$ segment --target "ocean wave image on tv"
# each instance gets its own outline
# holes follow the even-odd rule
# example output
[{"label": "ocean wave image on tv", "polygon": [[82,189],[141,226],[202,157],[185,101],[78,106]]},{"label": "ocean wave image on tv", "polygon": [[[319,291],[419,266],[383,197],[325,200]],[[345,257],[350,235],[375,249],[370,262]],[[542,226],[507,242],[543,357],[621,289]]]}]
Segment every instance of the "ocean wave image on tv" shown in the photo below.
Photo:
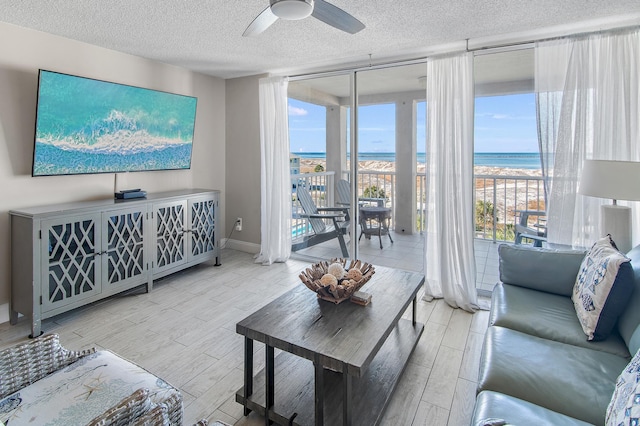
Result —
[{"label": "ocean wave image on tv", "polygon": [[197,98],[179,95],[41,70],[39,86],[33,169],[33,176],[177,169],[186,169],[190,168]]}]

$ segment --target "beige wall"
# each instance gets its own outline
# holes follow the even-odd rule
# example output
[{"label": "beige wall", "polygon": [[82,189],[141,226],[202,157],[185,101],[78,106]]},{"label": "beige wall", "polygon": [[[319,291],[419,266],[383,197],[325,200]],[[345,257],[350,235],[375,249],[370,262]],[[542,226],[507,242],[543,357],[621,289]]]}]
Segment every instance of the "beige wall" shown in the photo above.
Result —
[{"label": "beige wall", "polygon": [[227,223],[225,237],[230,236],[236,217],[243,217],[243,231],[234,231],[230,238],[232,247],[242,250],[252,252],[258,252],[261,236],[260,230],[261,182],[260,176],[261,162],[258,87],[260,75],[226,80],[226,137],[227,141],[226,154],[226,189],[227,195],[226,214],[228,218]]},{"label": "beige wall", "polygon": [[[31,178],[31,169],[37,90],[37,77],[39,68],[198,97],[192,169],[187,171],[167,171],[118,174],[118,189],[141,187],[149,192],[194,187],[217,189],[222,190],[222,205],[225,206],[225,80],[195,73],[191,71],[55,36],[6,24],[0,22],[0,88],[0,322],[6,321],[6,306],[10,293],[10,249],[9,210],[33,206],[72,201],[100,199],[113,197],[115,175],[111,174]],[[224,208],[222,208],[221,222],[224,230]]]}]

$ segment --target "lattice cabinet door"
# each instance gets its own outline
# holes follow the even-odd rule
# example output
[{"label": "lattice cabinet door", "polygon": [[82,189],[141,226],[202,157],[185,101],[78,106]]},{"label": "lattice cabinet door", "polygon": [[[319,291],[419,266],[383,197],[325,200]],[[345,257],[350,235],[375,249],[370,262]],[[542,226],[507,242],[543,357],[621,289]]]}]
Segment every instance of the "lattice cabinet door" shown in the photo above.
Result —
[{"label": "lattice cabinet door", "polygon": [[187,200],[154,204],[153,209],[153,228],[155,233],[156,243],[156,248],[154,270],[155,274],[182,264],[186,263],[187,259],[186,242],[185,234],[187,215]]},{"label": "lattice cabinet door", "polygon": [[101,293],[100,280],[101,258],[100,223],[102,216],[98,213],[47,220],[42,222],[42,252],[41,256],[42,266],[42,289],[42,310],[47,311],[74,303]]},{"label": "lattice cabinet door", "polygon": [[214,254],[217,249],[216,242],[216,221],[217,199],[209,197],[204,197],[191,200],[189,200],[189,215],[188,222],[190,226],[187,238],[189,243],[188,248],[189,250],[190,260],[197,260],[200,258],[207,258]]},{"label": "lattice cabinet door", "polygon": [[102,258],[103,264],[102,273],[103,291],[125,287],[130,287],[147,282],[146,268],[145,235],[145,218],[147,209],[145,205],[129,209],[122,209],[103,213],[102,247],[105,254]]}]

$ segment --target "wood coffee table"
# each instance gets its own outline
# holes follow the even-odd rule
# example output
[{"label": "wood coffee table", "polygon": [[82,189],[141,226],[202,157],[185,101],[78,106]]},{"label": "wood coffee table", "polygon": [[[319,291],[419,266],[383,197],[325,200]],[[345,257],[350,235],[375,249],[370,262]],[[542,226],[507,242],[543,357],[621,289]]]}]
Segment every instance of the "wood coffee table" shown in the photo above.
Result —
[{"label": "wood coffee table", "polygon": [[[423,283],[423,276],[415,273],[376,266],[375,274],[362,290],[372,294],[372,302],[365,307],[347,301],[338,305],[321,300],[302,284],[249,316],[236,325],[237,332],[245,336],[245,361],[244,386],[236,394],[236,401],[244,405],[246,416],[253,410],[265,417],[266,425],[273,421],[280,424],[317,425],[357,424],[370,425],[378,424],[402,372],[425,326],[415,321],[417,293]],[[266,343],[265,368],[254,377],[253,340]],[[413,306],[412,320],[400,318],[412,302]],[[274,348],[283,351],[274,359]]]}]

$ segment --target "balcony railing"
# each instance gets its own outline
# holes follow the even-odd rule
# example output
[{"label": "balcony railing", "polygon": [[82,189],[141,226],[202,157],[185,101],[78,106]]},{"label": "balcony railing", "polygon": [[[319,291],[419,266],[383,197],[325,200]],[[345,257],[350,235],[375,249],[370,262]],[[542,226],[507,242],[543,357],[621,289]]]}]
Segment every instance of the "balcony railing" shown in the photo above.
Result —
[{"label": "balcony railing", "polygon": [[[544,199],[544,187],[542,177],[529,176],[475,175],[475,222],[476,238],[497,241],[515,241],[515,225],[518,220],[518,212],[522,210],[545,210]],[[308,188],[315,202],[318,207],[334,205],[334,187],[335,177],[333,172],[292,175],[292,189],[293,237],[300,236],[310,231],[307,221],[299,217],[301,209],[295,198],[295,185],[303,185]],[[397,211],[406,207],[396,205],[395,189],[396,173],[379,171],[359,171],[358,197],[384,197],[388,200],[387,205],[392,211],[391,228]],[[416,231],[424,232],[426,220],[426,175],[419,172],[416,176]]]},{"label": "balcony railing", "polygon": [[427,184],[426,175],[423,171],[422,173],[417,173],[416,181],[417,197],[417,217],[416,230],[422,233],[426,228],[426,202]]},{"label": "balcony railing", "polygon": [[[476,188],[475,193],[475,202],[476,238],[489,239],[494,241],[515,241],[515,225],[519,218],[519,211],[528,210],[545,211],[543,177],[532,176],[475,175]],[[535,217],[536,223],[532,225],[542,226],[540,217]]]},{"label": "balcony railing", "polygon": [[371,171],[363,170],[358,172],[358,198],[382,198],[386,200],[385,207],[391,208],[392,216],[389,225],[391,229],[394,225],[394,214],[396,206],[396,198],[395,194],[396,182],[396,172]]}]

